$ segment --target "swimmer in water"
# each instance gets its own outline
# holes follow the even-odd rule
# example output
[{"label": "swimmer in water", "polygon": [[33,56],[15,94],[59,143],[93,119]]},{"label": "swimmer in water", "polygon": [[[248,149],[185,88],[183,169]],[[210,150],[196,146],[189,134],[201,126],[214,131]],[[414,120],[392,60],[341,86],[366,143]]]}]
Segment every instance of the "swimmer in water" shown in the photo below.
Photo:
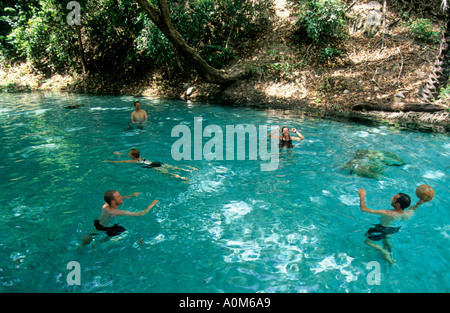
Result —
[{"label": "swimmer in water", "polygon": [[[304,140],[305,138],[296,128],[292,128],[291,130],[286,126],[284,126],[281,130],[278,128],[272,132],[267,136],[270,138],[275,138],[280,140],[279,145],[280,148],[292,148],[294,147],[292,143],[293,140],[298,141]],[[274,133],[279,131],[283,132],[281,136],[274,136]],[[294,132],[297,136],[290,136],[290,131]]]},{"label": "swimmer in water", "polygon": [[[102,162],[117,163],[135,163],[139,164],[144,168],[149,168],[154,169],[160,172],[183,180],[188,181],[189,179],[174,173],[170,173],[169,170],[174,170],[190,172],[194,170],[198,170],[197,168],[185,165],[185,166],[191,169],[187,169],[175,166],[165,163],[157,162],[153,162],[141,157],[140,155],[140,151],[133,147],[128,154],[131,159],[127,160],[114,161],[106,160]],[[113,152],[119,156],[124,154],[117,151]]]},{"label": "swimmer in water", "polygon": [[141,130],[144,122],[146,122],[148,118],[145,110],[141,109],[141,105],[139,101],[135,101],[137,102],[134,102],[134,107],[137,109],[131,113],[131,118],[129,123],[129,127],[132,128],[132,126],[134,123],[138,123],[138,126]]},{"label": "swimmer in water", "polygon": [[[119,205],[123,204],[123,199],[127,199],[131,197],[135,197],[141,194],[136,192],[128,196],[122,197],[118,191],[114,190],[110,190],[104,193],[104,198],[105,202],[102,207],[102,211],[98,219],[94,221],[94,225],[97,231],[105,231],[107,237],[100,242],[107,241],[110,237],[116,236],[120,234],[125,231],[125,228],[117,224],[109,226],[110,221],[114,218],[118,216],[143,216],[147,214],[149,210],[159,202],[158,200],[153,200],[149,206],[145,209],[141,211],[137,212],[122,210],[118,209]],[[97,233],[92,233],[84,236],[82,240],[82,246],[89,244],[93,240],[92,236],[97,235]]]},{"label": "swimmer in water", "polygon": [[[402,222],[408,220],[412,217],[419,206],[428,201],[419,200],[415,205],[406,211],[411,203],[411,200],[409,196],[403,193],[398,193],[391,198],[391,206],[395,209],[391,210],[374,210],[367,208],[365,201],[366,195],[366,191],[362,188],[357,191],[360,198],[360,207],[361,211],[373,214],[381,215],[380,219],[380,223],[369,229],[365,234],[366,237],[365,244],[380,252],[385,259],[392,265],[396,262],[393,258],[393,245],[390,240],[391,235],[396,233],[400,230]],[[374,242],[381,240],[383,243],[383,247]]]}]

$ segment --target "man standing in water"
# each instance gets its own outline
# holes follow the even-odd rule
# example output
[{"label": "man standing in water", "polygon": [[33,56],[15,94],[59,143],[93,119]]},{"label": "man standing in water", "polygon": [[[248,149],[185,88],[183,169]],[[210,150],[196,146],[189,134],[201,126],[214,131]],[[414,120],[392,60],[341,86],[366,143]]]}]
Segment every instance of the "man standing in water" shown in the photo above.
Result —
[{"label": "man standing in water", "polygon": [[131,113],[131,119],[129,125],[130,129],[132,125],[134,123],[139,123],[139,128],[142,128],[142,124],[147,121],[147,114],[145,110],[141,109],[141,105],[139,101],[135,101],[137,102],[134,102],[134,107],[137,109]]},{"label": "man standing in water", "polygon": [[[429,201],[420,200],[412,207],[407,211],[404,210],[409,207],[411,200],[409,196],[403,193],[398,193],[392,198],[391,205],[394,209],[392,210],[374,210],[367,208],[365,201],[366,195],[366,191],[362,188],[357,191],[360,198],[360,207],[361,211],[373,214],[381,215],[380,219],[380,223],[369,229],[365,234],[366,237],[365,244],[380,252],[387,261],[392,265],[396,262],[393,258],[392,251],[393,246],[390,240],[390,236],[396,233],[400,230],[402,222],[410,219],[414,214],[420,205]],[[383,247],[374,242],[383,240]]]},{"label": "man standing in water", "polygon": [[[123,204],[123,199],[127,199],[139,195],[139,193],[134,193],[131,195],[122,197],[118,191],[114,190],[108,190],[104,195],[105,204],[102,207],[102,212],[97,220],[94,221],[94,225],[97,231],[105,231],[108,237],[107,238],[115,236],[125,231],[125,228],[117,224],[112,225],[114,226],[109,226],[110,221],[115,217],[120,216],[143,216],[148,213],[151,208],[159,202],[158,200],[153,200],[151,204],[147,208],[143,210],[138,212],[134,212],[123,210],[118,209],[119,205]],[[92,240],[92,235],[95,235],[95,233],[90,235],[85,235],[82,240],[83,246],[90,243]]]}]

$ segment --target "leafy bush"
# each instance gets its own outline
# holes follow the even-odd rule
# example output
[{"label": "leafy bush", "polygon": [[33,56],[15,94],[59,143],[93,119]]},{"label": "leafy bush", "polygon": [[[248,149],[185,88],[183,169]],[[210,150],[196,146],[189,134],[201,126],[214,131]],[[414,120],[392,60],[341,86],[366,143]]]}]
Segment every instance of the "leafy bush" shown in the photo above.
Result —
[{"label": "leafy bush", "polygon": [[[183,0],[170,3],[170,11],[173,24],[190,46],[198,49],[202,57],[215,67],[222,68],[235,57],[235,51],[243,39],[253,36],[269,23],[272,1],[224,0],[219,1],[213,0]],[[163,34],[144,16],[143,18],[145,26],[137,39],[138,50],[149,56],[154,57],[157,63],[170,64],[174,66],[179,62],[173,62],[177,54]]]},{"label": "leafy bush", "polygon": [[[130,77],[138,71],[154,66],[166,68],[170,71],[183,69],[176,50],[158,28],[154,25],[134,0],[77,0],[81,7],[81,24],[80,28],[84,54],[90,71],[106,74],[113,78],[119,75]],[[66,18],[70,11],[66,7],[68,1],[52,0],[19,0],[0,3],[0,60],[28,60],[36,68],[45,73],[81,71],[81,59],[77,28],[67,24]],[[200,51],[202,56],[215,67],[223,67],[235,57],[235,52],[244,38],[254,35],[269,23],[270,11],[273,1],[255,0],[178,0],[169,2],[170,12],[173,24],[189,44]]]},{"label": "leafy bush", "polygon": [[324,62],[325,62],[334,58],[335,57],[341,57],[342,55],[341,51],[335,48],[331,47],[326,47],[322,49],[321,54],[321,61]]},{"label": "leafy bush", "polygon": [[345,18],[345,6],[341,1],[337,0],[292,0],[298,4],[298,20],[296,24],[297,28],[297,39],[300,40],[309,39],[314,43],[323,44],[327,44],[335,39],[341,39],[345,38],[345,27],[346,23]]},{"label": "leafy bush", "polygon": [[420,41],[432,43],[439,43],[440,41],[440,32],[436,31],[433,30],[432,24],[430,20],[426,19],[418,19],[414,21],[407,27],[412,31],[412,32],[415,39],[419,40]]},{"label": "leafy bush", "polygon": [[446,85],[441,88],[439,96],[441,97],[439,98],[450,98],[450,81],[448,81]]},{"label": "leafy bush", "polygon": [[213,67],[221,69],[222,68],[231,60],[235,58],[234,50],[232,48],[228,47],[223,47],[216,45],[209,45],[202,49],[201,54],[206,56],[206,61],[208,61],[210,65],[214,66]]}]

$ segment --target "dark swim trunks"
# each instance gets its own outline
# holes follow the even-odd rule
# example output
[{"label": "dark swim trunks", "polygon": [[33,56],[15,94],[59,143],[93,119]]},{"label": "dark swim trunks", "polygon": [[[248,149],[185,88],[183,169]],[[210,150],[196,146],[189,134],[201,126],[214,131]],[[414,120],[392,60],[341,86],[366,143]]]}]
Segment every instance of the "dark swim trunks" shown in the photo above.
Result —
[{"label": "dark swim trunks", "polygon": [[160,162],[155,161],[155,162],[148,161],[148,160],[143,158],[140,160],[140,164],[141,162],[143,168],[150,168],[161,167],[162,165],[162,163]]},{"label": "dark swim trunks", "polygon": [[387,227],[380,225],[382,224],[378,224],[371,228],[367,231],[368,235],[369,233],[368,238],[374,241],[378,241],[386,238],[387,235],[389,235],[397,233],[401,227]]},{"label": "dark swim trunks", "polygon": [[150,164],[146,164],[142,166],[145,168],[150,168],[161,167],[162,165],[162,163],[158,162],[151,162]]},{"label": "dark swim trunks", "polygon": [[114,224],[114,225],[110,227],[106,227],[100,224],[99,220],[95,220],[94,223],[95,228],[100,231],[105,231],[107,235],[111,237],[114,236],[118,235],[126,230],[125,228],[117,224]]}]

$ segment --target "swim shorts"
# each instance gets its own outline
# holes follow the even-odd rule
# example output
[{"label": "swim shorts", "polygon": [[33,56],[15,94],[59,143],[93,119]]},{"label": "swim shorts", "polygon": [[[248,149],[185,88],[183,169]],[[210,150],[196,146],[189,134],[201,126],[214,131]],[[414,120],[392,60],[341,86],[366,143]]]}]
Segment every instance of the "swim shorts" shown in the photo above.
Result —
[{"label": "swim shorts", "polygon": [[378,241],[386,238],[387,235],[389,235],[397,233],[401,227],[387,227],[380,225],[382,224],[378,224],[371,228],[367,231],[368,235],[369,233],[368,238],[374,241]]},{"label": "swim shorts", "polygon": [[120,234],[126,230],[125,228],[117,224],[114,224],[114,225],[110,227],[106,227],[100,224],[99,220],[95,220],[94,223],[95,228],[100,231],[105,231],[108,236],[112,237]]}]

